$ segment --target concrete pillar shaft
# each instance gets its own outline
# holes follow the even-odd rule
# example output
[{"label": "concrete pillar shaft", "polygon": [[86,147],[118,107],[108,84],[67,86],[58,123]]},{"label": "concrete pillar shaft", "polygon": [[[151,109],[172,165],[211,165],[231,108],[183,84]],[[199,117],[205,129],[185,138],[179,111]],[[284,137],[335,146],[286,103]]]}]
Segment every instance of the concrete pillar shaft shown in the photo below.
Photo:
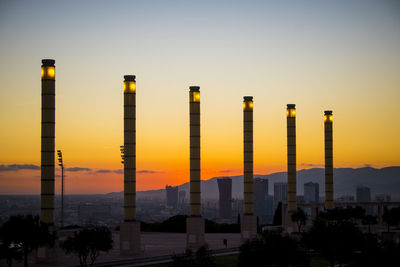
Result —
[{"label": "concrete pillar shaft", "polygon": [[288,105],[287,112],[287,164],[288,186],[288,212],[293,212],[297,210],[297,193],[296,170],[296,122],[295,109],[295,105]]},{"label": "concrete pillar shaft", "polygon": [[334,209],[334,197],[333,174],[333,126],[332,111],[325,111],[324,121],[325,143],[325,209]]},{"label": "concrete pillar shaft", "polygon": [[42,222],[50,225],[54,225],[54,211],[55,171],[55,94],[55,61],[46,59],[42,61],[42,91],[41,130],[41,210],[40,217]]},{"label": "concrete pillar shaft", "polygon": [[254,195],[253,172],[253,102],[252,97],[244,96],[243,111],[243,149],[244,160],[243,164],[244,170],[244,215],[253,215],[254,209]]},{"label": "concrete pillar shaft", "polygon": [[190,116],[190,216],[195,217],[201,217],[201,165],[200,157],[201,159],[200,140],[200,96],[199,87],[195,86],[191,86],[189,94]]},{"label": "concrete pillar shaft", "polygon": [[136,219],[136,85],[135,76],[125,76],[124,97],[124,222],[134,222]]}]

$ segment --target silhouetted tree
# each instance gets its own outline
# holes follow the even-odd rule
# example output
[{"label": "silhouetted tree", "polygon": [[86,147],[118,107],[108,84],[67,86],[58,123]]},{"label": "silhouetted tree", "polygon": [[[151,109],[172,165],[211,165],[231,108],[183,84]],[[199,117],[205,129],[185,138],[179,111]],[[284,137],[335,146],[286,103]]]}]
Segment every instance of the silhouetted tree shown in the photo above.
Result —
[{"label": "silhouetted tree", "polygon": [[60,246],[65,250],[66,254],[74,254],[78,256],[81,266],[92,266],[99,255],[100,252],[102,251],[106,252],[112,249],[113,243],[111,232],[107,227],[99,226],[93,227],[86,227],[79,231],[74,233],[74,235],[67,238]]},{"label": "silhouetted tree", "polygon": [[0,237],[4,247],[4,253],[8,256],[9,264],[11,264],[12,259],[18,259],[21,252],[24,260],[24,266],[28,266],[28,257],[31,252],[38,249],[39,245],[45,245],[54,246],[55,234],[50,232],[48,226],[40,222],[39,216],[25,215],[19,215],[15,216],[11,216],[0,228]]},{"label": "silhouetted tree", "polygon": [[385,208],[385,211],[382,217],[383,221],[386,222],[388,228],[387,229],[389,233],[390,231],[390,226],[399,224],[400,220],[400,207],[395,208],[389,209]]},{"label": "silhouetted tree", "polygon": [[8,266],[10,267],[12,266],[12,262],[13,260],[17,260],[18,261],[23,259],[23,252],[21,248],[13,243],[11,244],[0,244],[0,259],[5,259]]},{"label": "silhouetted tree", "polygon": [[304,211],[300,208],[298,208],[295,212],[291,214],[291,217],[292,221],[296,222],[296,223],[298,227],[298,231],[301,232],[301,227],[305,225],[307,220],[307,216]]},{"label": "silhouetted tree", "polygon": [[279,202],[276,209],[274,213],[273,221],[273,225],[282,225],[282,202]]},{"label": "silhouetted tree", "polygon": [[365,225],[368,225],[368,232],[371,233],[371,225],[374,225],[378,223],[377,221],[377,217],[376,216],[368,215],[366,216],[362,219],[362,223]]},{"label": "silhouetted tree", "polygon": [[257,237],[251,240],[249,240],[240,247],[239,262],[238,266],[242,267],[273,266],[309,266],[309,260],[306,252],[301,247],[299,242],[287,235],[282,235],[282,232],[272,231],[264,231],[261,237]]},{"label": "silhouetted tree", "polygon": [[329,220],[318,218],[320,219],[315,220],[312,227],[309,232],[304,235],[304,241],[307,246],[320,252],[322,256],[329,260],[332,267],[334,266],[335,262],[343,263],[350,262],[353,258],[353,253],[358,249],[359,249],[362,243],[362,233],[355,225],[355,224],[349,221],[327,221]]}]

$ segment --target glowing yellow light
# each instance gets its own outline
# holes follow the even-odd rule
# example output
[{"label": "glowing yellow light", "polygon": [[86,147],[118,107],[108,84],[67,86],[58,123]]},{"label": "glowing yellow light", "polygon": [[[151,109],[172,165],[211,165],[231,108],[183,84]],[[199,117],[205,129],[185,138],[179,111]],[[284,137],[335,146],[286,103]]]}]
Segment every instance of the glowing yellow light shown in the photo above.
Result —
[{"label": "glowing yellow light", "polygon": [[253,109],[253,102],[249,102],[249,108],[252,109]]},{"label": "glowing yellow light", "polygon": [[135,82],[127,81],[125,82],[124,83],[124,87],[123,85],[124,92],[134,93],[136,88],[136,84]]},{"label": "glowing yellow light", "polygon": [[192,102],[200,102],[200,92],[192,92],[191,98],[192,96]]},{"label": "glowing yellow light", "polygon": [[131,82],[129,85],[129,87],[130,91],[134,92],[136,88],[136,86],[135,82]]},{"label": "glowing yellow light", "polygon": [[332,122],[333,120],[333,116],[331,115],[324,115],[324,121],[327,122]]},{"label": "glowing yellow light", "polygon": [[294,109],[287,109],[286,115],[288,116],[286,117],[295,117],[296,115],[296,110]]},{"label": "glowing yellow light", "polygon": [[55,68],[53,67],[48,67],[47,72],[48,77],[53,78],[55,77]]},{"label": "glowing yellow light", "polygon": [[44,70],[42,66],[41,71],[41,76],[43,79],[44,75]]},{"label": "glowing yellow light", "polygon": [[243,109],[246,109],[246,102],[244,102],[243,105]]}]

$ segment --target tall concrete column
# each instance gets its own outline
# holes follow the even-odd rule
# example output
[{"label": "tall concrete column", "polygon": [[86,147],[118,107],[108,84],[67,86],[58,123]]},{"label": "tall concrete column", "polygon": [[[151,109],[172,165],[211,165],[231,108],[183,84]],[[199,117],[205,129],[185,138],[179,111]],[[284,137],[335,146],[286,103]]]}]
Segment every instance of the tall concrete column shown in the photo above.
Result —
[{"label": "tall concrete column", "polygon": [[200,86],[191,86],[189,91],[190,127],[190,216],[187,220],[187,247],[190,249],[196,249],[204,245],[205,240],[204,235],[204,221],[201,217],[201,177],[200,154]]},{"label": "tall concrete column", "polygon": [[288,186],[288,213],[295,212],[297,209],[297,201],[296,166],[296,113],[295,104],[288,104],[287,107],[287,164]]},{"label": "tall concrete column", "polygon": [[254,198],[253,191],[254,193],[253,172],[253,96],[245,96],[243,103],[243,128],[244,166],[244,216],[242,216],[241,227],[241,236],[243,241],[250,238],[254,237],[257,233],[257,219],[254,215]]},{"label": "tall concrete column", "polygon": [[41,136],[41,217],[41,221],[49,225],[54,225],[54,201],[55,179],[55,60],[49,59],[43,59],[42,62],[41,72],[42,82],[42,113]]},{"label": "tall concrete column", "polygon": [[324,121],[325,143],[325,209],[334,209],[334,196],[333,173],[333,118],[332,111],[324,111]]},{"label": "tall concrete column", "polygon": [[[55,231],[54,220],[54,203],[55,181],[55,60],[51,59],[42,59],[41,76],[42,95],[41,99],[42,103],[41,134],[41,194],[40,221],[48,226],[50,232]],[[56,261],[56,254],[55,249],[46,246],[44,247],[40,247],[37,252],[37,259],[38,263],[50,263]]]},{"label": "tall concrete column", "polygon": [[136,76],[132,75],[126,75],[124,78],[124,221],[121,225],[120,230],[120,246],[121,254],[131,255],[140,253],[140,223],[136,221]]}]

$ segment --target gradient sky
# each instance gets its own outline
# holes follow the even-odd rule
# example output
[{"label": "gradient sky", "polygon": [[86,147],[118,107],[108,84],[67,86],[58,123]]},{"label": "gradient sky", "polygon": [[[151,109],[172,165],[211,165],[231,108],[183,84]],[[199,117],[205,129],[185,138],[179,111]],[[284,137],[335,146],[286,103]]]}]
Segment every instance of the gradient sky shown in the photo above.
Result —
[{"label": "gradient sky", "polygon": [[286,170],[286,103],[295,103],[297,108],[297,137],[298,169],[323,166],[324,162],[323,131],[323,110],[332,109],[334,116],[334,167],[386,166],[400,165],[399,113],[400,87],[400,1],[337,1],[45,1],[0,1],[0,194],[15,193],[40,193],[40,171],[35,166],[40,165],[40,108],[41,98],[40,65],[43,58],[56,59],[56,149],[62,149],[67,168],[78,167],[67,172],[66,193],[102,193],[123,190],[119,147],[123,142],[123,75],[134,74],[137,80],[137,190],[157,189],[169,184],[176,185],[189,180],[189,120],[188,87],[195,84],[201,86],[202,179],[226,175],[242,174],[242,100],[244,95],[254,95],[254,148],[255,174],[264,174]]}]

